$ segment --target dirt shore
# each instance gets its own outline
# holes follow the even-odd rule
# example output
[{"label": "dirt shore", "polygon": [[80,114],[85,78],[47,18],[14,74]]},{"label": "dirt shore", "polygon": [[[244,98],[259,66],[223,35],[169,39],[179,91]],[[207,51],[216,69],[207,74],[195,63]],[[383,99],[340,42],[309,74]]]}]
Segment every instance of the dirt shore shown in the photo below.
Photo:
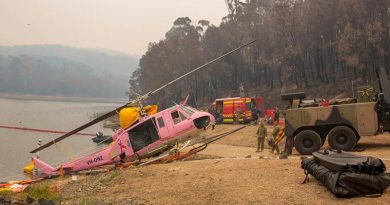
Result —
[{"label": "dirt shore", "polygon": [[[300,166],[301,160],[299,155],[295,152],[287,159],[279,159],[267,149],[261,153],[255,153],[255,139],[254,134],[257,127],[251,126],[219,141],[211,145],[205,150],[200,153],[204,158],[222,157],[217,159],[210,159],[183,161],[166,164],[159,164],[127,169],[86,177],[81,177],[79,181],[62,186],[59,194],[66,199],[63,204],[97,203],[104,204],[387,204],[390,200],[390,190],[386,191],[381,197],[375,198],[362,197],[346,199],[337,198],[321,185],[312,176],[307,184],[301,184],[305,176]],[[390,135],[386,134],[378,136],[362,138],[360,144],[367,149],[357,154],[376,156],[382,158],[387,166],[390,167]],[[215,131],[207,131],[206,135],[213,135],[238,127],[233,125],[217,126]]]},{"label": "dirt shore", "polygon": [[[301,184],[305,177],[303,171],[300,167],[301,157],[295,152],[287,159],[281,159],[270,153],[268,147],[264,151],[259,153],[255,152],[255,144],[256,140],[254,136],[257,127],[251,126],[214,143],[191,160],[181,161],[165,164],[157,164],[140,167],[123,169],[95,175],[79,176],[77,182],[71,182],[69,178],[62,182],[59,189],[59,196],[62,204],[195,204],[387,204],[390,200],[390,189],[386,190],[382,196],[377,198],[362,197],[352,198],[337,198],[316,180],[312,176],[307,184]],[[361,138],[360,145],[367,149],[356,154],[376,156],[382,158],[388,168],[390,164],[390,134],[378,135],[380,136],[366,137]],[[241,125],[220,125],[214,131],[208,130],[204,135],[211,136],[236,128]],[[52,183],[57,183],[58,179],[54,179]],[[273,127],[268,127],[270,132]]]}]

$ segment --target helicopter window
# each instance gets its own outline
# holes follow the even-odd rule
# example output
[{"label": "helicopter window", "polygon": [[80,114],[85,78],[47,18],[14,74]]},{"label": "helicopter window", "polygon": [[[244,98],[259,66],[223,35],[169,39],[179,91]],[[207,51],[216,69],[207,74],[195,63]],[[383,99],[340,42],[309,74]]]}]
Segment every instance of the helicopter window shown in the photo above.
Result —
[{"label": "helicopter window", "polygon": [[174,124],[176,124],[180,122],[181,122],[180,116],[178,111],[175,111],[171,113],[171,116],[174,122]]},{"label": "helicopter window", "polygon": [[166,127],[165,126],[165,125],[162,117],[158,117],[160,118],[157,118],[157,121],[160,128]]},{"label": "helicopter window", "polygon": [[188,118],[181,112],[179,112],[179,113],[181,120],[184,120]]},{"label": "helicopter window", "polygon": [[189,108],[185,106],[183,106],[182,109],[190,116],[192,116],[194,113],[194,111]]},{"label": "helicopter window", "polygon": [[174,110],[171,114],[171,116],[174,122],[174,124],[180,123],[182,121],[187,119],[187,118],[183,113],[176,110],[175,112]]}]

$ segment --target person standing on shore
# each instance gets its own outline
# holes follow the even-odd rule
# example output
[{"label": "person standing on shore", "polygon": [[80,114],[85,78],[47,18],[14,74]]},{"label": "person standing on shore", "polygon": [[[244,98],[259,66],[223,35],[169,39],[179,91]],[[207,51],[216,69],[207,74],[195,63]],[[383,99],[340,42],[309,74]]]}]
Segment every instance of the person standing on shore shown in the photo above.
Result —
[{"label": "person standing on shore", "polygon": [[264,143],[266,135],[267,135],[267,131],[266,127],[265,127],[263,122],[261,120],[260,125],[258,129],[256,134],[257,140],[257,148],[256,152],[260,152],[259,151],[263,152],[264,147]]}]

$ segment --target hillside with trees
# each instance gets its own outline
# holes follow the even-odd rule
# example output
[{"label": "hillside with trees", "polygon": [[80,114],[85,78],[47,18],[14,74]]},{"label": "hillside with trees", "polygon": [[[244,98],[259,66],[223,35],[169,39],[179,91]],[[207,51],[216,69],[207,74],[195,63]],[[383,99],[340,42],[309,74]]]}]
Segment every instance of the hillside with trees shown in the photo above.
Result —
[{"label": "hillside with trees", "polygon": [[126,55],[109,51],[104,51],[89,49],[72,48],[64,46],[52,45],[30,45],[26,46],[0,46],[0,92],[7,93],[64,96],[91,97],[124,97],[128,88],[128,79],[130,74],[134,71],[138,64],[138,57]]},{"label": "hillside with trees", "polygon": [[222,53],[257,38],[256,43],[242,51],[229,56],[210,67],[190,76],[155,96],[154,101],[161,99],[170,99],[160,103],[167,105],[172,100],[178,101],[189,93],[191,96],[190,103],[197,106],[205,105],[216,98],[232,96],[237,96],[239,85],[243,82],[248,96],[259,95],[273,95],[275,100],[279,94],[284,92],[305,91],[311,93],[315,97],[330,97],[350,90],[351,81],[357,84],[376,84],[375,69],[381,67],[390,70],[390,0],[334,0],[330,1],[318,0],[225,0],[229,13],[219,26],[212,25],[207,21],[192,22],[188,17],[182,17],[177,19],[161,41],[150,44],[147,51],[140,60],[139,67],[133,74],[130,80],[131,89],[141,93],[155,89],[164,83],[216,57]]}]

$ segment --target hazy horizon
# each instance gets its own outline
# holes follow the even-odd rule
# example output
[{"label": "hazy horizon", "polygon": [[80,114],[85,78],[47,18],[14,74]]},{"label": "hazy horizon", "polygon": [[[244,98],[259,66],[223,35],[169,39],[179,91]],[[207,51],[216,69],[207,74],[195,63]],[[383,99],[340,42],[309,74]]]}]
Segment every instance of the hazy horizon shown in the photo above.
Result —
[{"label": "hazy horizon", "polygon": [[76,48],[83,48],[112,51],[127,54],[140,56],[146,52],[149,42],[156,42],[164,38],[166,32],[172,27],[174,19],[187,16],[195,23],[199,20],[208,20],[211,24],[219,25],[222,18],[227,15],[227,8],[224,0],[164,0],[131,1],[121,0],[114,1],[100,0],[85,0],[81,1],[73,0],[64,1],[56,0],[37,0],[33,1],[17,0],[2,0],[0,4],[0,23],[3,27],[0,32],[0,45],[7,46],[32,45],[61,45]]},{"label": "hazy horizon", "polygon": [[[70,45],[60,44],[20,44],[8,45],[0,44],[0,49],[4,48],[11,49],[17,49],[23,47],[31,48],[48,47],[61,47],[65,49],[71,49],[84,51],[91,51],[105,54],[109,55],[126,56],[138,58],[140,58],[142,54],[127,53],[122,51],[109,49],[110,48],[104,48],[84,47],[79,47]],[[25,54],[31,54],[31,53],[28,49]],[[45,56],[49,56],[51,55],[47,55]],[[39,52],[39,49],[38,51],[35,52]]]}]

